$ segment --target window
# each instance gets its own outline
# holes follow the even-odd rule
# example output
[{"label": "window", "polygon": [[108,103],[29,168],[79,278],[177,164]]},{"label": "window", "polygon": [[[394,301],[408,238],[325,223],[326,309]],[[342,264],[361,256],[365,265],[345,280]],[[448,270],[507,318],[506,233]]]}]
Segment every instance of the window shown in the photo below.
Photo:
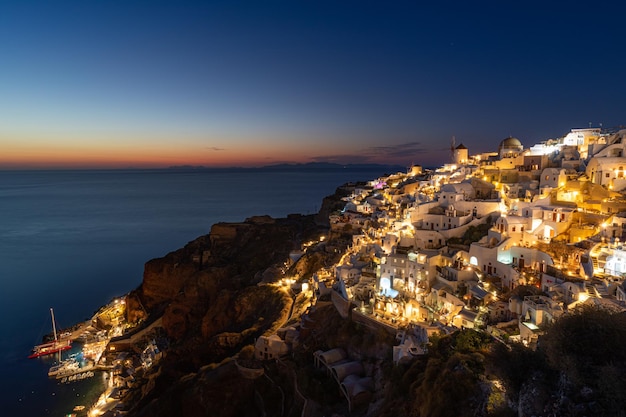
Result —
[{"label": "window", "polygon": [[606,173],[605,175],[607,179],[608,178],[610,177],[610,173]]}]

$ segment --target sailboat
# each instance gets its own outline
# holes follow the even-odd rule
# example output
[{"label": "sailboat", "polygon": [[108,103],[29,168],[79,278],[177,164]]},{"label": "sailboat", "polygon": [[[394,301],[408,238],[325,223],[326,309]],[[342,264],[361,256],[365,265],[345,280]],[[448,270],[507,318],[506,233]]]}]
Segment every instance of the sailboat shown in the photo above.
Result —
[{"label": "sailboat", "polygon": [[50,310],[52,320],[53,334],[54,338],[53,341],[37,345],[33,347],[32,352],[27,358],[34,358],[51,354],[62,351],[67,350],[71,348],[71,339],[59,340],[57,334],[56,325],[54,316],[54,312],[51,307]]}]

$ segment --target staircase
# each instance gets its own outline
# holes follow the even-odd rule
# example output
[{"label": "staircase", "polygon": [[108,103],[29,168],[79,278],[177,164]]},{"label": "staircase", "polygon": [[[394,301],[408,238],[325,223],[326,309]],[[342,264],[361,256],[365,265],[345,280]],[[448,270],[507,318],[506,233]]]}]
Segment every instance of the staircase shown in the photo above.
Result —
[{"label": "staircase", "polygon": [[595,286],[590,282],[585,282],[585,287],[586,291],[590,298],[598,298],[598,295]]},{"label": "staircase", "polygon": [[597,294],[599,298],[606,298],[610,296],[609,292],[605,285],[601,283],[596,283],[594,286]]}]

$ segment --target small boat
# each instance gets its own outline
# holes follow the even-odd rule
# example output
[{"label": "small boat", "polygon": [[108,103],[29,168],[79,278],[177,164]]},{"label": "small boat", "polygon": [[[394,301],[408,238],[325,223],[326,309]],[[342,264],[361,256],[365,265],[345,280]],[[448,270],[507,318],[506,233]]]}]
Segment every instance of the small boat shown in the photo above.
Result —
[{"label": "small boat", "polygon": [[27,358],[34,358],[48,355],[70,349],[71,347],[71,339],[60,340],[57,335],[56,326],[53,309],[50,308],[53,330],[53,341],[37,345],[33,347],[32,352]]},{"label": "small boat", "polygon": [[52,378],[53,377],[59,378],[73,374],[77,372],[80,368],[80,364],[74,359],[71,358],[61,362],[57,365],[51,367],[47,375]]}]

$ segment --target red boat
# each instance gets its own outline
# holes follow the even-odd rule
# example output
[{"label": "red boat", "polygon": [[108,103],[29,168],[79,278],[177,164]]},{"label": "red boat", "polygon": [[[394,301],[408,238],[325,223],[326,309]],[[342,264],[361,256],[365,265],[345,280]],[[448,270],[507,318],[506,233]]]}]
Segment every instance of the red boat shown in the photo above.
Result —
[{"label": "red boat", "polygon": [[34,346],[31,353],[27,358],[34,358],[51,354],[67,350],[71,348],[71,339],[59,340],[57,334],[55,321],[54,317],[54,313],[52,308],[50,308],[51,316],[52,320],[53,332],[54,340],[53,341]]}]

